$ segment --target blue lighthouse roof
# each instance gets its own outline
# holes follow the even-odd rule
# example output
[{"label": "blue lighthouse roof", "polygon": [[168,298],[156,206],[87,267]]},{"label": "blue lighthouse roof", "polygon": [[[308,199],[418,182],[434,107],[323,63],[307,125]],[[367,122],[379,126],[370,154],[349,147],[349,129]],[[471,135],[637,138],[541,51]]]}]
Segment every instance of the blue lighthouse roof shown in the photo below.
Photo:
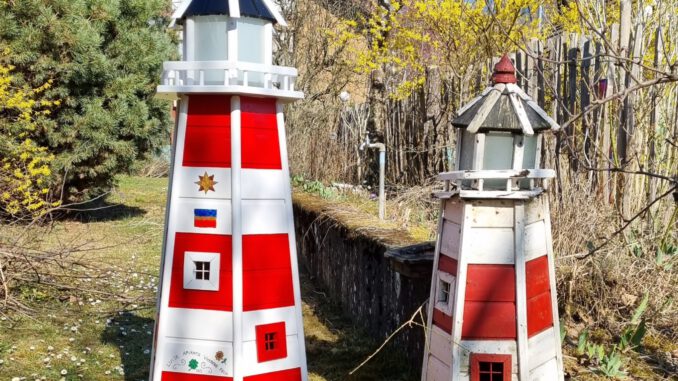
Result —
[{"label": "blue lighthouse roof", "polygon": [[[239,17],[243,16],[263,19],[284,24],[284,22],[278,13],[276,9],[272,9],[272,2],[265,0],[187,0],[179,9],[175,16],[176,19],[183,19],[186,17],[208,15],[228,15],[232,17]],[[233,9],[237,3],[239,10],[233,13]]]}]

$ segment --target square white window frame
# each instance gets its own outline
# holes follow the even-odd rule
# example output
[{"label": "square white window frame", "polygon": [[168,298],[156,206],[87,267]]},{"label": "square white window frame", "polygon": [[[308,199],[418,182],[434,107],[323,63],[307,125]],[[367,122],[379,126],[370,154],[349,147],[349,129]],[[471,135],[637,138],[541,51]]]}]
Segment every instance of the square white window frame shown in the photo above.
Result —
[{"label": "square white window frame", "polygon": [[[438,279],[435,296],[436,298],[435,307],[446,314],[446,315],[451,316],[452,314],[453,301],[454,301],[456,285],[456,278],[452,275],[442,271],[437,272]],[[443,302],[437,300],[441,285],[441,281],[450,284],[449,294],[447,303]]]},{"label": "square white window frame", "polygon": [[[184,268],[183,285],[184,289],[200,290],[207,291],[219,291],[220,269],[220,253],[196,252],[188,251],[184,253]],[[210,263],[209,280],[200,280],[195,278],[196,270],[195,262],[206,262]]]}]

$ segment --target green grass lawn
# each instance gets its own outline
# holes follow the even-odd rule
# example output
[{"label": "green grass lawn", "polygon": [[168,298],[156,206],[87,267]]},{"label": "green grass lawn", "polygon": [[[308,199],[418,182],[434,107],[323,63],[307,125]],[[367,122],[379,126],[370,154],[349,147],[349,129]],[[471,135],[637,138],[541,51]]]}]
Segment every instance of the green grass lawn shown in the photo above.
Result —
[{"label": "green grass lawn", "polygon": [[[73,264],[64,267],[41,264],[50,274],[42,280],[49,285],[21,285],[14,290],[18,300],[32,310],[26,313],[0,314],[0,380],[145,380],[148,376],[163,229],[167,179],[121,178],[119,188],[94,209],[60,221],[48,227],[17,228],[2,227],[0,238],[27,234],[32,248],[61,253]],[[379,345],[354,327],[302,273],[303,307],[310,380],[414,380],[403,361],[388,351],[383,352],[353,376],[348,376],[348,372],[363,360]]]},{"label": "green grass lawn", "polygon": [[[63,219],[47,227],[0,227],[0,249],[3,242],[20,236],[31,249],[59,254],[71,264],[67,266],[41,263],[43,285],[15,284],[14,296],[30,310],[23,313],[4,314],[0,298],[0,380],[146,380],[148,376],[163,229],[167,179],[125,177],[120,180],[119,188],[102,203],[93,206],[91,210]],[[417,380],[407,368],[408,363],[387,348],[352,376],[347,375],[380,345],[354,327],[337,306],[332,304],[322,291],[314,286],[302,269],[302,297],[310,381],[337,380],[394,381]],[[632,380],[678,380],[676,376],[655,373],[656,365],[645,356],[631,352],[625,367],[630,371]],[[572,345],[566,345],[565,367],[575,380],[601,380],[606,379],[579,365]],[[675,342],[664,345],[669,352],[675,349]]]}]

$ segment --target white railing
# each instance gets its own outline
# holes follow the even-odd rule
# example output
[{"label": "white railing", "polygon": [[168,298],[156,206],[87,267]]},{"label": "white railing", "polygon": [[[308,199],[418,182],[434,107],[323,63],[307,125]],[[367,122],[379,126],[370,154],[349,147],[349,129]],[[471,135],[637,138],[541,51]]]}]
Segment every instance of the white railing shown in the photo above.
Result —
[{"label": "white railing", "polygon": [[295,93],[295,83],[298,73],[296,68],[242,62],[222,61],[171,61],[164,63],[161,87],[172,88],[227,86],[231,87],[235,86],[248,89]]},{"label": "white railing", "polygon": [[438,177],[438,179],[446,182],[446,189],[450,189],[449,184],[452,183],[456,185],[456,189],[470,197],[479,197],[494,196],[499,197],[512,195],[519,196],[523,193],[528,195],[548,189],[548,180],[555,177],[555,171],[551,169],[525,169],[523,170],[466,170],[441,173]]}]

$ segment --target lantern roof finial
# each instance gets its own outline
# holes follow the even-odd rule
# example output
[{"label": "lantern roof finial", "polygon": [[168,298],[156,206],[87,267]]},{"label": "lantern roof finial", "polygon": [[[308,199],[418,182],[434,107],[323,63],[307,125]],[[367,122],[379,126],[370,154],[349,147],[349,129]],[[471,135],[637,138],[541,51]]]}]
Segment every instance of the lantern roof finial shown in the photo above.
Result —
[{"label": "lantern roof finial", "polygon": [[507,84],[514,84],[518,82],[515,75],[515,68],[507,54],[504,54],[497,64],[495,65],[493,74],[492,78],[494,84],[502,83]]}]

